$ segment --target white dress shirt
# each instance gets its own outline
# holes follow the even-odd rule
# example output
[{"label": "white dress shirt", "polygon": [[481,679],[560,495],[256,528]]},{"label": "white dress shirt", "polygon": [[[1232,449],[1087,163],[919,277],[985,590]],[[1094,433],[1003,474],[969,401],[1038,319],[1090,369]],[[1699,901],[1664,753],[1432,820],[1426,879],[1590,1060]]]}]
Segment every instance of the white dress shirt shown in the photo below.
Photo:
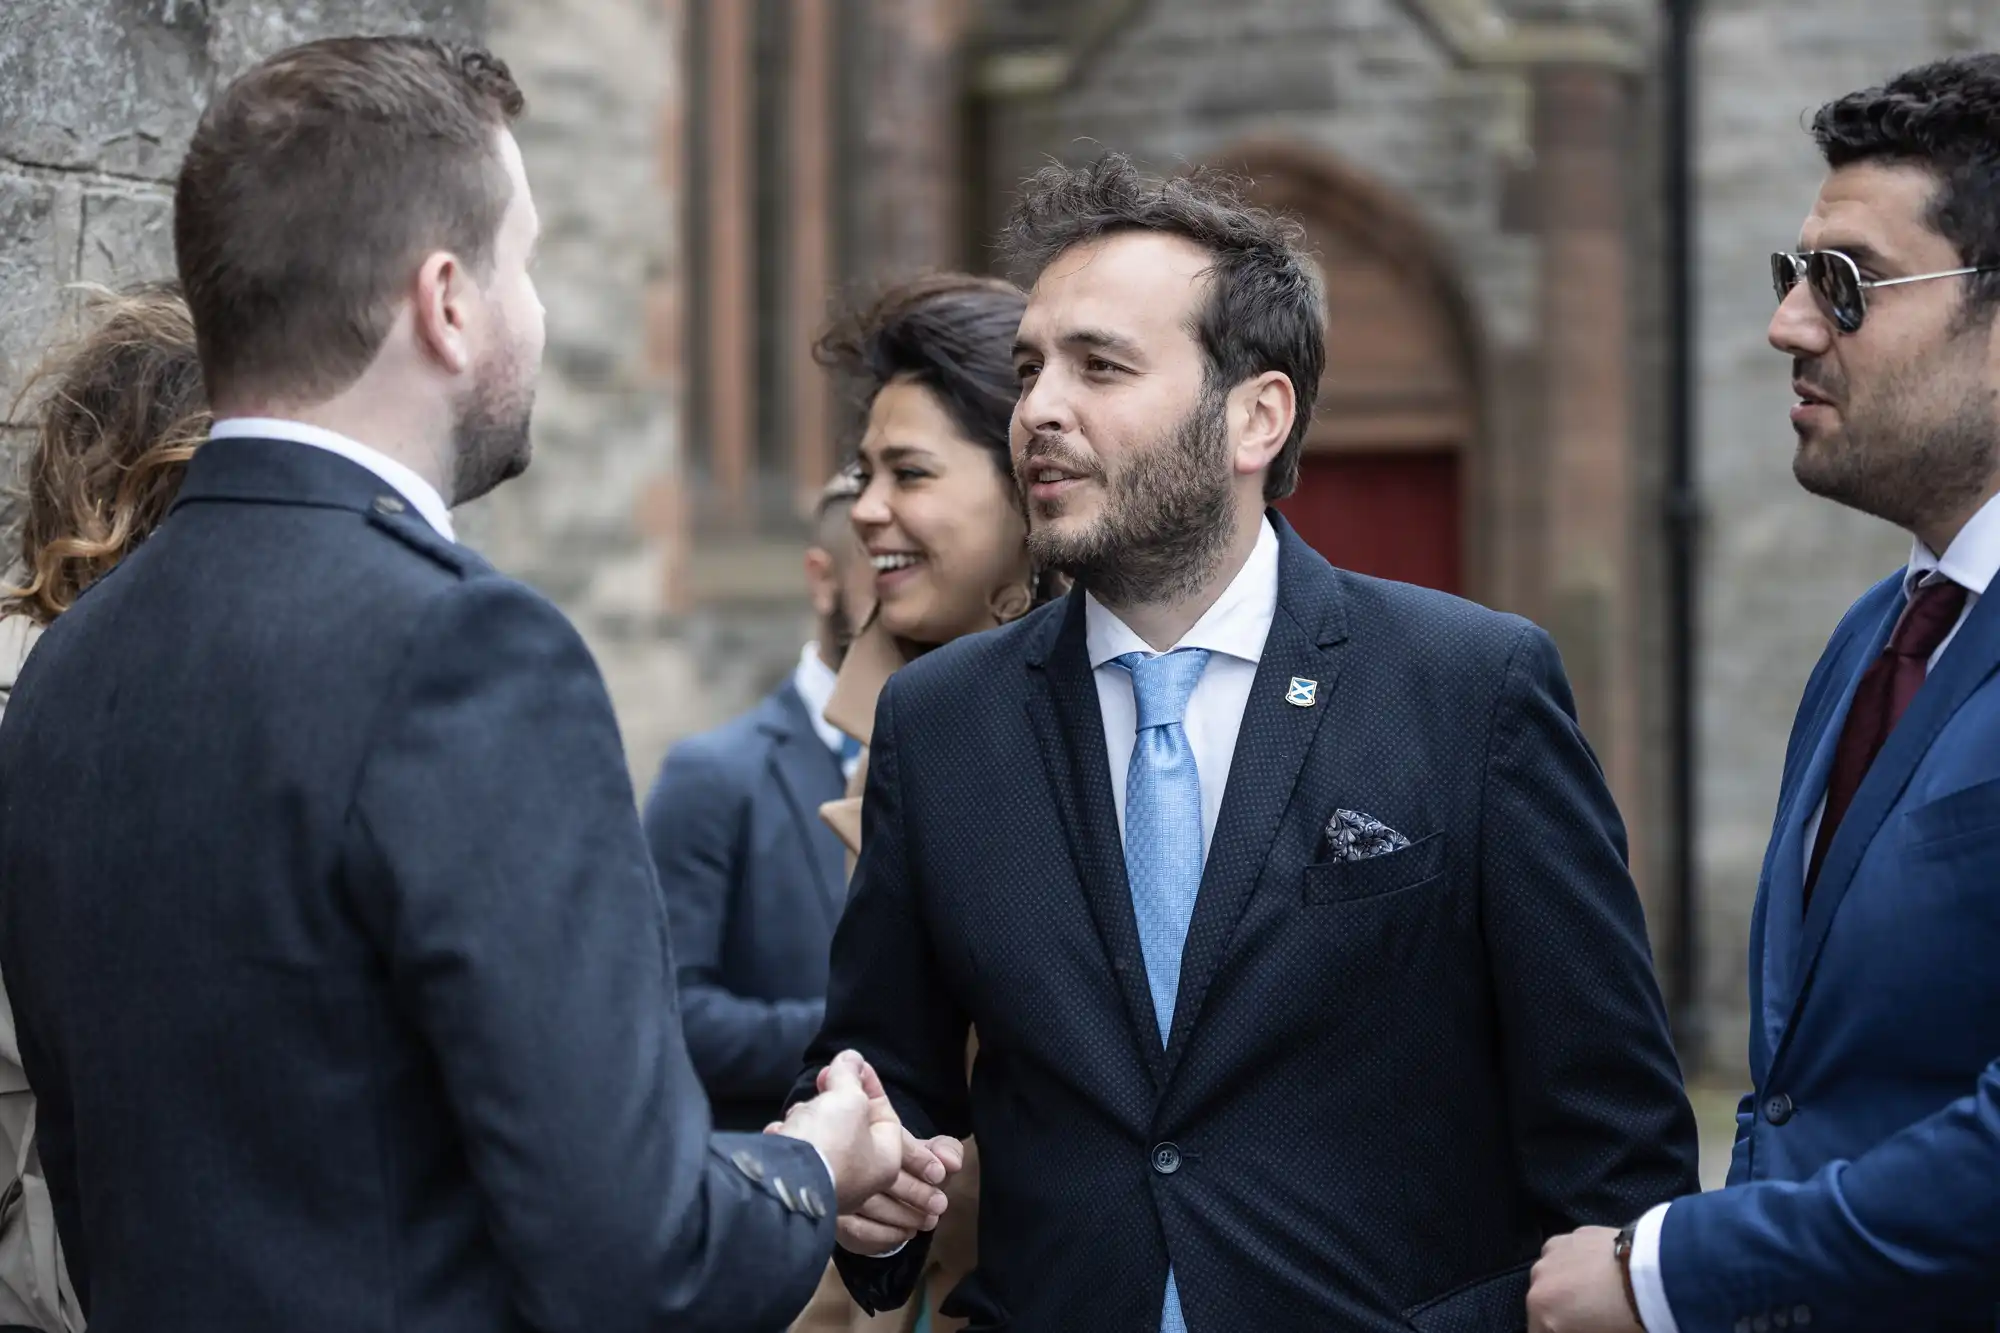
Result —
[{"label": "white dress shirt", "polygon": [[[1920,538],[1914,541],[1904,580],[1905,601],[1920,587],[1946,577],[1968,590],[1964,608],[1957,622],[1927,662],[1932,671],[1953,642],[1972,610],[2000,572],[2000,495],[1988,500],[1964,526],[1941,556],[1931,551]],[[1668,1205],[1659,1205],[1643,1216],[1635,1230],[1631,1261],[1632,1282],[1646,1333],[1680,1333],[1666,1296],[1660,1261],[1660,1236]],[[1823,794],[1803,834],[1804,874],[1809,874],[1812,854],[1827,803]]]},{"label": "white dress shirt", "polygon": [[[1174,647],[1208,649],[1211,655],[1189,701],[1183,724],[1196,764],[1201,788],[1204,854],[1212,842],[1241,723],[1277,605],[1280,543],[1268,520],[1260,520],[1260,531],[1250,556],[1226,589]],[[1122,841],[1126,816],[1127,772],[1136,743],[1136,708],[1130,671],[1116,664],[1117,657],[1133,652],[1157,656],[1145,641],[1091,595],[1086,594],[1085,616],[1087,649],[1099,700],[1117,817]]]},{"label": "white dress shirt", "polygon": [[211,429],[209,439],[246,438],[280,440],[311,446],[340,456],[368,470],[395,491],[447,541],[456,541],[449,511],[437,489],[404,463],[336,432],[304,423],[282,419],[245,417],[216,420]]},{"label": "white dress shirt", "polygon": [[[817,642],[808,642],[803,648],[799,664],[793,673],[792,682],[807,712],[815,732],[825,745],[838,757],[842,757],[848,738],[823,716],[832,697],[836,683],[836,672],[822,660]],[[859,754],[841,759],[844,775],[851,777],[859,762]]]}]

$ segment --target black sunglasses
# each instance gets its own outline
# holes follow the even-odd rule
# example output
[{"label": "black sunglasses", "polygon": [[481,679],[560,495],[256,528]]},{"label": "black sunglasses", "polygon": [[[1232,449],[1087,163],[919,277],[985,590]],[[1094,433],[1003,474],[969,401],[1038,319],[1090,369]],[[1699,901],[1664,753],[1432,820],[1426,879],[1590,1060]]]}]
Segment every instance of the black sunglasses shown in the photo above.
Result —
[{"label": "black sunglasses", "polygon": [[1861,327],[1867,311],[1866,292],[1872,289],[1994,271],[1993,267],[1969,267],[1892,279],[1864,280],[1854,259],[1837,249],[1799,252],[1778,252],[1771,255],[1772,281],[1777,298],[1781,304],[1800,281],[1805,281],[1819,306],[1843,333],[1853,333]]}]

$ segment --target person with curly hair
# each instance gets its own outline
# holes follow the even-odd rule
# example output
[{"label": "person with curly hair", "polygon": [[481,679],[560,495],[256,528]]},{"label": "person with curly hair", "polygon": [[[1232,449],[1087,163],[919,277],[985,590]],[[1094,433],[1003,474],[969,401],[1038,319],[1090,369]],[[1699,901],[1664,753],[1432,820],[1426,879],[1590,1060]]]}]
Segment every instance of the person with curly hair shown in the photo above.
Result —
[{"label": "person with curly hair", "polygon": [[38,395],[37,437],[22,480],[16,555],[23,582],[0,591],[0,616],[21,616],[44,628],[152,533],[171,506],[188,462],[207,435],[210,423],[190,315],[175,283],[155,283],[118,293],[96,287],[85,308],[86,331],[74,345],[51,356],[30,380],[23,399]]},{"label": "person with curly hair", "polygon": [[1810,677],[1793,728],[1751,925],[1749,1066],[1755,1086],[1741,1101],[1727,1188],[1647,1210],[1621,1231],[1592,1228],[1553,1241],[1536,1271],[1529,1304],[1536,1333],[1702,1333],[1811,1327],[1813,1333],[1991,1333],[2000,1322],[2000,919],[2000,597],[1991,596],[2000,565],[2000,55],[1982,54],[1928,64],[1821,106],[1810,127],[1827,170],[1794,250],[1773,254],[1771,346],[1791,363],[1793,474],[1807,492],[1891,523],[1911,535],[1911,557],[1849,609]]},{"label": "person with curly hair", "polygon": [[[191,319],[175,284],[158,282],[119,292],[90,288],[82,314],[83,331],[73,342],[51,353],[32,376],[19,401],[32,404],[37,436],[16,499],[19,516],[16,556],[22,582],[0,590],[0,635],[5,666],[0,668],[0,712],[4,712],[16,669],[40,633],[155,530],[174,500],[187,462],[207,434],[209,420]],[[84,1322],[63,1258],[36,1138],[34,1097],[21,1065],[12,1007],[0,989],[0,1171],[11,1182],[0,1196],[0,1328],[33,1328],[55,1333],[79,1333]]]}]

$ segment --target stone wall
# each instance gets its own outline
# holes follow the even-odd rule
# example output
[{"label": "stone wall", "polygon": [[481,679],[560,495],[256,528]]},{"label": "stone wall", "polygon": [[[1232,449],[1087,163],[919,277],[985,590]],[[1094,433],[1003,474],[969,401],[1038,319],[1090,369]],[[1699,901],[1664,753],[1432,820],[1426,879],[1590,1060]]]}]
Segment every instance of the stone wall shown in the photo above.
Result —
[{"label": "stone wall", "polygon": [[1990,5],[1941,0],[1889,5],[1873,0],[1707,0],[1697,50],[1699,77],[1698,457],[1706,523],[1700,584],[1699,732],[1700,884],[1705,935],[1703,986],[1714,1060],[1741,1068],[1747,1048],[1746,952],[1749,916],[1776,801],[1784,746],[1805,680],[1840,616],[1860,592],[1906,560],[1909,538],[1894,528],[1805,495],[1790,477],[1789,366],[1764,340],[1774,301],[1766,278],[1768,252],[1792,246],[1824,172],[1802,121],[1823,101],[1937,56],[2000,45],[2000,14]]},{"label": "stone wall", "polygon": [[[64,324],[74,282],[124,283],[172,275],[170,184],[200,111],[212,92],[252,62],[296,42],[333,34],[422,32],[484,40],[510,62],[531,103],[519,133],[545,227],[538,277],[549,312],[549,347],[538,399],[535,464],[528,475],[460,514],[463,535],[503,567],[548,592],[576,619],[599,654],[627,732],[634,773],[641,786],[671,738],[727,714],[750,693],[727,672],[725,651],[705,681],[660,615],[665,562],[640,521],[642,502],[674,463],[674,402],[654,304],[672,273],[679,224],[662,173],[663,118],[675,115],[677,7],[668,0],[195,0],[42,0],[0,6],[0,392],[7,402]],[[0,446],[10,469],[29,435],[10,413],[0,420]]]},{"label": "stone wall", "polygon": [[77,282],[115,284],[171,276],[170,182],[200,111],[213,91],[254,61],[295,42],[338,33],[427,31],[468,36],[484,28],[486,0],[322,0],[307,6],[284,0],[39,0],[0,6],[0,390],[8,410],[0,415],[0,446],[16,454],[26,435],[11,409],[22,380],[60,329],[69,301],[64,289]]},{"label": "stone wall", "polygon": [[547,313],[548,346],[536,397],[534,463],[525,475],[462,511],[462,535],[502,568],[550,594],[576,622],[600,660],[618,710],[636,785],[642,792],[671,740],[721,720],[751,699],[751,688],[729,673],[727,654],[701,650],[713,638],[705,622],[666,615],[670,556],[648,516],[670,493],[679,445],[677,278],[683,218],[668,184],[680,132],[681,6],[673,0],[492,0],[488,44],[509,63],[530,104],[516,130],[543,227],[535,276]]}]

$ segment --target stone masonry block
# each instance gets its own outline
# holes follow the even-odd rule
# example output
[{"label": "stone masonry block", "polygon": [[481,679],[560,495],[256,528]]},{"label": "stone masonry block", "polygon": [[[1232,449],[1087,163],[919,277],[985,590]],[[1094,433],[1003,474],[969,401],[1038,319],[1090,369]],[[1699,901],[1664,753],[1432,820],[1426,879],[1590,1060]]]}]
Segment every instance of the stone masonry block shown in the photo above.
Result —
[{"label": "stone masonry block", "polygon": [[69,169],[91,169],[161,180],[172,172],[203,104],[210,84],[207,7],[199,0],[39,0],[0,6],[0,158]]},{"label": "stone masonry block", "polygon": [[78,278],[116,288],[138,282],[171,278],[175,272],[171,197],[163,191],[143,194],[93,191],[84,193]]},{"label": "stone masonry block", "polygon": [[0,173],[0,421],[8,420],[21,381],[37,362],[58,318],[61,281],[71,272],[74,240],[66,241],[59,190],[54,184]]},{"label": "stone masonry block", "polygon": [[470,40],[485,30],[487,0],[316,0],[312,3],[277,4],[267,0],[211,0],[207,52],[218,80],[229,80],[258,61],[292,45],[329,36],[423,34],[450,40]]}]

